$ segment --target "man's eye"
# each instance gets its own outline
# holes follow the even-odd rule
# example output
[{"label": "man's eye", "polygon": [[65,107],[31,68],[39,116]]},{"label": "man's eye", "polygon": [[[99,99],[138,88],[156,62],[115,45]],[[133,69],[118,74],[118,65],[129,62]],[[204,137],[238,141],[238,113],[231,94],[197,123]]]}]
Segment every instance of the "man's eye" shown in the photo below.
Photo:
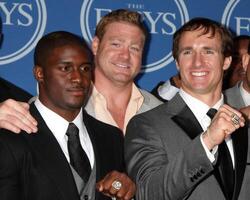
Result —
[{"label": "man's eye", "polygon": [[188,55],[192,53],[192,51],[190,50],[185,50],[184,52],[183,50],[183,55]]},{"label": "man's eye", "polygon": [[131,47],[131,50],[135,52],[140,52],[140,48],[138,47]]},{"label": "man's eye", "polygon": [[214,54],[214,51],[213,50],[209,50],[209,49],[205,51],[205,54]]},{"label": "man's eye", "polygon": [[66,72],[70,71],[72,67],[70,66],[64,66],[60,68],[62,72],[63,71]]},{"label": "man's eye", "polygon": [[89,72],[91,69],[91,65],[84,65],[80,67],[80,70],[83,72]]},{"label": "man's eye", "polygon": [[120,44],[118,43],[114,43],[114,42],[110,44],[115,47],[120,47]]}]

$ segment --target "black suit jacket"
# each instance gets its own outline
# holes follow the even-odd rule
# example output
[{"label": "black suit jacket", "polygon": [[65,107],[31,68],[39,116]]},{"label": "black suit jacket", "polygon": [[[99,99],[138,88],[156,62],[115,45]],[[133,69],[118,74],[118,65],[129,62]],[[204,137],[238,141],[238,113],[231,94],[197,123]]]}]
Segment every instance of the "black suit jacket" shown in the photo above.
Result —
[{"label": "black suit jacket", "polygon": [[11,98],[16,100],[21,101],[27,102],[32,96],[27,92],[11,83],[1,78],[0,79],[0,102],[1,102],[7,99]]},{"label": "black suit jacket", "polygon": [[[31,106],[31,114],[35,117],[38,122],[38,133],[30,135],[24,132],[19,135],[1,129],[0,136],[0,200],[7,200],[80,200],[70,167],[56,139],[44,122],[41,116],[33,104]],[[113,170],[124,171],[123,152],[123,136],[119,129],[96,120],[90,116],[84,111],[83,118],[93,145],[95,157],[97,174],[96,178],[98,182],[102,178],[109,172]],[[96,192],[96,199],[101,200],[110,199]]]}]

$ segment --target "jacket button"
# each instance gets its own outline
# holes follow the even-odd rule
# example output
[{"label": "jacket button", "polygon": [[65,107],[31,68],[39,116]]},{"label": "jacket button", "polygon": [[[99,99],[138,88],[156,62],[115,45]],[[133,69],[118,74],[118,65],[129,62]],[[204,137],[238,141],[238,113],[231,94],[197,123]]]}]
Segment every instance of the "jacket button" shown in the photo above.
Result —
[{"label": "jacket button", "polygon": [[84,200],[88,200],[88,198],[89,200],[88,195],[84,195]]},{"label": "jacket button", "polygon": [[201,173],[199,172],[198,171],[196,175],[199,177],[201,176]]},{"label": "jacket button", "polygon": [[200,170],[201,174],[204,174],[206,172],[202,169]]}]

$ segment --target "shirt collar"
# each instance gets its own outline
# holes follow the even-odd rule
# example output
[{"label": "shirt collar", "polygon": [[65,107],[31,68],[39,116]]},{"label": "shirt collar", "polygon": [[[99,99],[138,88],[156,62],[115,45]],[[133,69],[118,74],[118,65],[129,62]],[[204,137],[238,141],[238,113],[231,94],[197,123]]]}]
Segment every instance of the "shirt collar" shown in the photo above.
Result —
[{"label": "shirt collar", "polygon": [[[131,100],[143,99],[143,97],[141,93],[134,83],[133,82],[132,87]],[[101,98],[105,100],[105,97],[98,91],[94,85],[93,83],[93,87],[91,97],[92,95],[94,99],[97,98]]]},{"label": "shirt collar", "polygon": [[[101,121],[115,126],[118,127],[118,126],[112,117],[107,108],[107,102],[104,96],[98,91],[94,85],[93,86],[93,91],[92,89],[91,99],[94,109],[95,117]],[[133,82],[132,86],[132,90],[131,95],[127,108],[124,121],[124,127],[123,131],[125,132],[128,121],[137,113],[143,104],[144,100],[144,97],[141,92],[135,84]],[[102,109],[100,107],[104,108],[104,112],[98,111],[98,109]],[[97,101],[100,105],[101,103],[101,106],[98,106],[96,105]]]},{"label": "shirt collar", "polygon": [[170,80],[167,80],[163,85],[159,86],[158,91],[159,95],[163,98],[169,101],[170,100],[172,99],[179,90],[180,89],[172,85],[171,84]]},{"label": "shirt collar", "polygon": [[[67,130],[69,123],[69,122],[59,115],[45,106],[38,98],[35,101],[35,105],[40,113],[46,124],[51,131],[57,139],[57,140],[61,141],[63,140]],[[83,125],[82,108],[76,118],[72,121],[79,129],[80,130],[82,130]]]},{"label": "shirt collar", "polygon": [[[201,121],[204,117],[210,108],[209,106],[196,98],[195,98],[186,92],[182,89],[180,89],[180,95],[183,99],[187,105],[191,110],[195,116],[197,120],[201,123]],[[221,105],[223,104],[224,100],[224,98],[222,94],[221,97],[219,101],[213,106],[211,107],[218,110]]]},{"label": "shirt collar", "polygon": [[132,87],[132,91],[131,100],[134,101],[140,101],[141,102],[138,109],[139,109],[143,102],[144,97],[143,96],[137,86],[133,83]]}]

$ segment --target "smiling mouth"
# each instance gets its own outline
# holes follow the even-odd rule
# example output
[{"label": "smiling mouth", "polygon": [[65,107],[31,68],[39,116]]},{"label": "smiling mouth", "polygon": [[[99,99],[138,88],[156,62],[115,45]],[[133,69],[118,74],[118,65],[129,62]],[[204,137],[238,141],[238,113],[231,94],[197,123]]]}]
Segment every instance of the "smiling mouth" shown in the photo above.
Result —
[{"label": "smiling mouth", "polygon": [[114,64],[118,67],[121,68],[126,69],[130,68],[130,65],[124,64]]},{"label": "smiling mouth", "polygon": [[205,76],[209,73],[206,72],[192,72],[191,74],[196,77],[200,77]]}]

